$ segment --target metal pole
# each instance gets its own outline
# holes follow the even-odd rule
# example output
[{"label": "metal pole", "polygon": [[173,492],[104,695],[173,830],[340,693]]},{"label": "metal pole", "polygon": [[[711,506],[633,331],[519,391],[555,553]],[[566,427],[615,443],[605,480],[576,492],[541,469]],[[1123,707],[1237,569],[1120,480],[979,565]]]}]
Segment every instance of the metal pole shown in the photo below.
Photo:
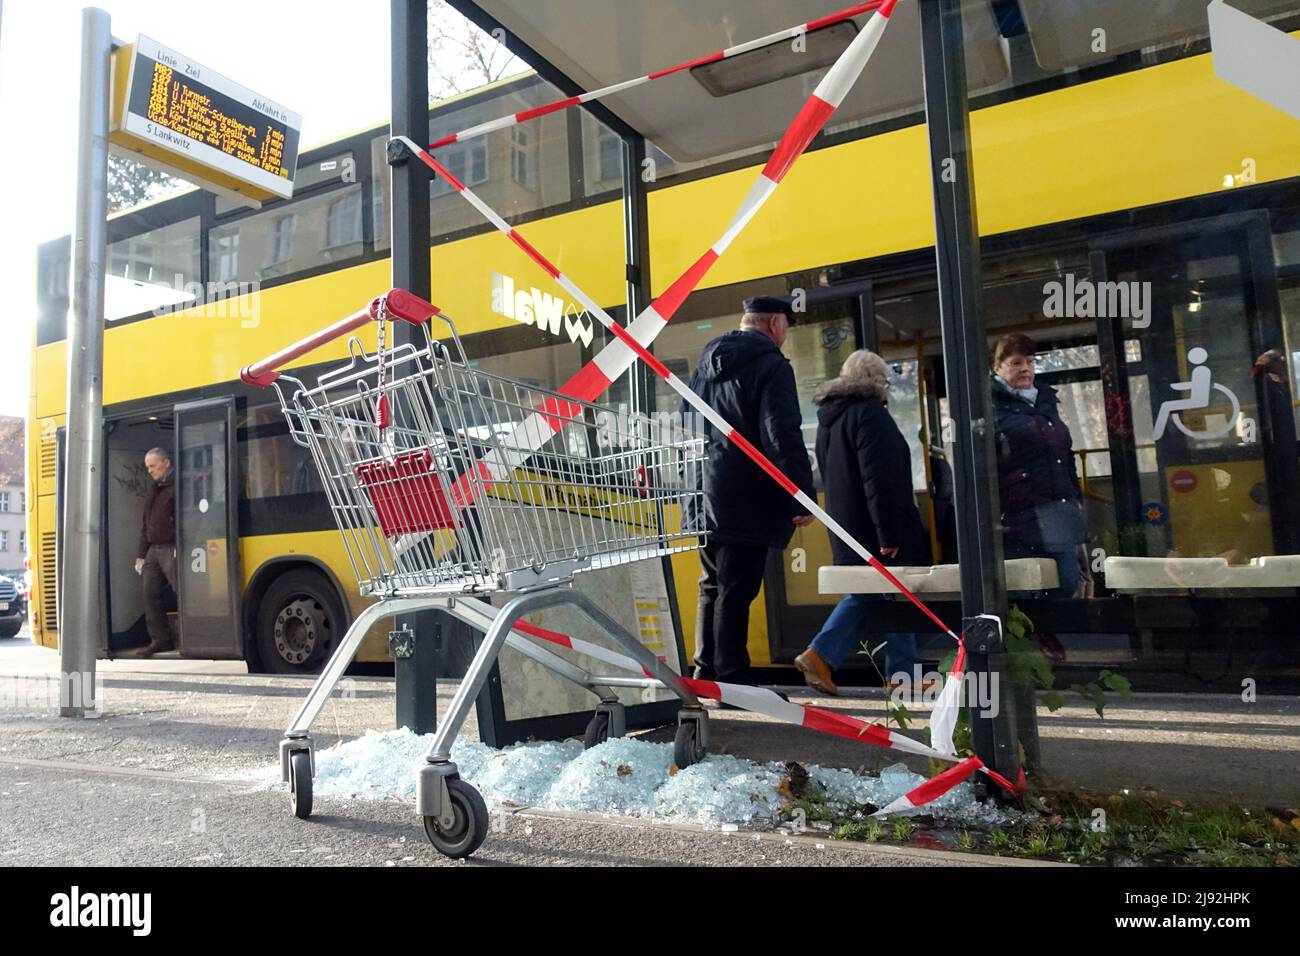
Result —
[{"label": "metal pole", "polygon": [[1002,544],[999,536],[1000,508],[982,296],[981,258],[974,189],[960,0],[920,0],[924,87],[934,202],[938,291],[948,398],[955,427],[953,468],[964,631],[971,674],[987,675],[986,688],[996,688],[996,716],[980,717],[981,707],[971,706],[973,745],[980,759],[1014,781],[1020,768],[1014,693],[1007,679],[1001,629],[1007,613]]},{"label": "metal pole", "polygon": [[[621,133],[623,182],[626,301],[628,321],[639,314],[652,300],[651,268],[647,180],[643,176],[647,151],[645,138],[638,134]],[[629,400],[633,410],[652,415],[658,411],[655,390],[655,379],[644,362],[636,362],[630,370]],[[681,617],[671,559],[664,556],[659,562],[669,600],[670,614],[679,668],[684,672],[688,661],[685,650]]]},{"label": "metal pole", "polygon": [[[642,178],[646,149],[644,137],[635,134],[621,136],[624,213],[625,267],[627,319],[628,323],[651,301],[648,223],[648,206],[645,182]],[[638,361],[633,367],[634,372],[629,381],[629,397],[633,411],[649,413],[653,411],[653,384],[648,367]]]},{"label": "metal pole", "polygon": [[102,485],[104,455],[103,412],[102,408],[104,271],[107,236],[107,177],[109,98],[112,45],[109,14],[89,7],[82,12],[82,45],[76,216],[73,235],[73,275],[72,320],[68,338],[68,377],[64,516],[64,590],[60,623],[60,715],[79,718],[94,707],[95,668],[104,622],[101,597]]},{"label": "metal pole", "polygon": [[[405,136],[422,145],[429,143],[429,97],[427,73],[427,0],[391,0],[391,135]],[[392,212],[392,285],[431,301],[431,233],[429,176],[414,168],[411,157],[399,150],[390,152]],[[437,723],[436,675],[440,664],[443,629],[463,627],[444,620],[438,611],[401,616],[395,624],[399,631],[409,627],[416,638],[394,644],[396,727],[408,727],[416,734],[434,733]],[[399,322],[390,324],[390,345],[395,346],[414,341],[415,327]]]}]

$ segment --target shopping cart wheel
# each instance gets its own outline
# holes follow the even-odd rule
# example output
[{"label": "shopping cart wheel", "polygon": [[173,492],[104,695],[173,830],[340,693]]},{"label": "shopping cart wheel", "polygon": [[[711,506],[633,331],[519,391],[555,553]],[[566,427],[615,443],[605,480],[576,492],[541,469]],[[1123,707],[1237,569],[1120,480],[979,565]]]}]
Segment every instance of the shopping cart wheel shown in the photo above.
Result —
[{"label": "shopping cart wheel", "polygon": [[589,749],[612,738],[618,738],[626,735],[626,717],[625,706],[617,700],[602,700],[598,705],[585,731],[583,741],[584,749]]},{"label": "shopping cart wheel", "polygon": [[587,725],[583,739],[584,750],[592,748],[608,740],[610,725],[610,714],[597,711]]},{"label": "shopping cart wheel", "polygon": [[297,751],[290,756],[290,791],[291,805],[295,816],[301,819],[310,817],[313,805],[311,755],[306,751]]},{"label": "shopping cart wheel", "polygon": [[482,797],[476,789],[459,778],[453,778],[446,781],[451,811],[454,819],[450,827],[442,827],[437,816],[424,816],[424,826],[429,840],[440,853],[454,859],[467,858],[481,845],[488,831],[489,817],[486,805]]},{"label": "shopping cart wheel", "polygon": [[678,725],[674,741],[674,763],[680,769],[686,768],[700,761],[705,755],[705,748],[700,741],[698,721],[692,720],[681,720]]}]

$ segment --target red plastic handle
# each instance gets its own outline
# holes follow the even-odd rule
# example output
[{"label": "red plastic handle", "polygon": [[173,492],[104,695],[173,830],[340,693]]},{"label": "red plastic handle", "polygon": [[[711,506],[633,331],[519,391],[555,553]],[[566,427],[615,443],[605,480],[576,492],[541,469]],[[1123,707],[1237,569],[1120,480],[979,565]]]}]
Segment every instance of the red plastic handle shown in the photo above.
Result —
[{"label": "red plastic handle", "polygon": [[247,384],[265,388],[280,378],[279,368],[337,338],[378,319],[381,305],[385,306],[388,316],[415,325],[423,324],[440,312],[436,306],[405,290],[394,288],[384,295],[375,298],[364,308],[256,363],[244,367],[240,373],[241,380]]}]

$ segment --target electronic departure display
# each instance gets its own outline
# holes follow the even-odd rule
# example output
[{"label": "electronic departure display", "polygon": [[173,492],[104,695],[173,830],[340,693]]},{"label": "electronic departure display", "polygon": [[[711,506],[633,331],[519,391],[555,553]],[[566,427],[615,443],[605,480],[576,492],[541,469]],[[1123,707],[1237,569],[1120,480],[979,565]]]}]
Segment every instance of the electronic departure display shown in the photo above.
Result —
[{"label": "electronic departure display", "polygon": [[[145,154],[158,157],[158,147],[174,156],[180,170],[204,185],[201,176],[192,175],[195,169],[205,167],[220,174],[212,180],[226,189],[247,193],[254,199],[291,196],[302,117],[142,35],[132,50],[122,109],[115,125],[130,138],[155,149],[144,149]],[[240,189],[240,182],[254,189]]]}]

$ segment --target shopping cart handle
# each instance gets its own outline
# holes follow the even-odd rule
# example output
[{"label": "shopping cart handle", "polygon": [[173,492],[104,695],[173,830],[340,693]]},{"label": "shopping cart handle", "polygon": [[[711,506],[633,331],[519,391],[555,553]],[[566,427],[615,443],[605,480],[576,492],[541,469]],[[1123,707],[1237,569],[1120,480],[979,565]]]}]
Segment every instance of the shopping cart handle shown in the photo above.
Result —
[{"label": "shopping cart handle", "polygon": [[241,380],[247,384],[266,388],[279,378],[281,367],[294,360],[337,338],[378,319],[381,306],[385,306],[389,317],[417,325],[427,322],[440,311],[436,306],[405,290],[394,288],[384,295],[375,298],[364,308],[316,333],[312,334],[258,362],[244,367],[240,373]]}]

